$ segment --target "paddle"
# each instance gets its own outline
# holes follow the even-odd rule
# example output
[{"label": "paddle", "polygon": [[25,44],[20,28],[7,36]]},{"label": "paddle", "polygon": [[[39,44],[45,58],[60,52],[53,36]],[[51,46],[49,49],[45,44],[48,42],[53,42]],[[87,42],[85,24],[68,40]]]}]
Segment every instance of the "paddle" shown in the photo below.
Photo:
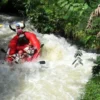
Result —
[{"label": "paddle", "polygon": [[0,50],[1,52],[6,53],[6,52],[2,47]]},{"label": "paddle", "polygon": [[45,64],[45,61],[39,61],[40,64]]},{"label": "paddle", "polygon": [[[6,55],[6,51],[2,48],[1,47],[0,51],[4,53],[4,60],[5,60]],[[4,61],[3,62],[2,64],[4,64]]]}]

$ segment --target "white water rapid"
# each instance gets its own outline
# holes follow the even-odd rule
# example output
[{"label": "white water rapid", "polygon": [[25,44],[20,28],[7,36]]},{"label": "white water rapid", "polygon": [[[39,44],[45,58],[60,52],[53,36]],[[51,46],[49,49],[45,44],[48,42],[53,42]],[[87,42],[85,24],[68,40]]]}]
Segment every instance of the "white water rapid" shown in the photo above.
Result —
[{"label": "white water rapid", "polygon": [[[81,95],[84,94],[84,88],[86,84],[91,77],[92,73],[91,74],[93,63],[90,59],[95,59],[97,55],[94,53],[88,53],[82,50],[79,50],[83,53],[81,57],[83,65],[79,63],[75,66],[76,61],[72,66],[72,64],[76,59],[74,56],[75,54],[78,50],[75,45],[72,45],[69,43],[63,38],[59,38],[53,35],[54,34],[47,35],[49,34],[41,35],[43,34],[35,32],[36,34],[40,40],[44,45],[44,46],[41,52],[41,58],[38,59],[41,60],[45,60],[46,64],[41,65],[37,62],[33,63],[26,63],[18,65],[17,63],[15,66],[15,70],[11,71],[6,63],[2,64],[2,60],[4,59],[4,53],[3,55],[1,51],[0,54],[0,60],[1,58],[0,67],[0,100],[79,100],[81,99]],[[11,16],[1,15],[0,14],[0,18],[2,18],[2,20],[0,23],[0,47],[6,48],[8,43],[8,42],[12,36],[16,34],[10,30],[8,26],[8,24],[9,20],[16,19],[17,22],[17,18]],[[28,30],[29,25],[28,21],[26,24],[26,28],[23,30]]]}]

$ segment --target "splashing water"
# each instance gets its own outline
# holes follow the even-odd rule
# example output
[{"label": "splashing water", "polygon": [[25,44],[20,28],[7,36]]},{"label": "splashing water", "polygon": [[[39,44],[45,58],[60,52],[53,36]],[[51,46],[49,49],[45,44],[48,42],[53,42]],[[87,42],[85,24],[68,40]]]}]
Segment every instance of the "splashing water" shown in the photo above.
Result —
[{"label": "splashing water", "polygon": [[72,64],[75,59],[74,56],[78,49],[73,45],[72,45],[69,43],[63,38],[59,38],[53,35],[54,34],[46,35],[48,34],[43,35],[36,33],[38,35],[41,42],[42,43],[44,43],[44,46],[41,52],[41,59],[46,61],[46,63],[45,65],[41,65],[37,62],[33,63],[34,62],[28,63],[26,63],[17,65],[17,64],[13,67],[15,67],[15,70],[11,71],[6,63],[4,64],[0,64],[0,100],[79,100],[81,95],[84,91],[84,87],[85,85],[91,77],[92,73],[91,74],[93,63],[89,59],[93,58],[94,59],[96,58],[96,54],[90,53],[88,53],[82,50],[81,51],[83,55],[81,57],[83,65],[80,64],[76,67],[73,65]]}]

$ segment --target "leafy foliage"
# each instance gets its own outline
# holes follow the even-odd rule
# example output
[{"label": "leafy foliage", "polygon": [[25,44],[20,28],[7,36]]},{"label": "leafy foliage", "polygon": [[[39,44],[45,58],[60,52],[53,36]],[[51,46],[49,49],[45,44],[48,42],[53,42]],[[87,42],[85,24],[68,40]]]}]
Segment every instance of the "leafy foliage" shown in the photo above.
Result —
[{"label": "leafy foliage", "polygon": [[90,7],[95,8],[97,5],[97,3],[98,5],[100,1],[98,0],[84,0],[85,3]]},{"label": "leafy foliage", "polygon": [[94,76],[96,77],[92,77],[86,85],[86,87],[84,88],[86,88],[84,92],[86,94],[82,96],[80,100],[99,100],[100,98],[100,76]]},{"label": "leafy foliage", "polygon": [[95,75],[100,74],[100,56],[98,56],[96,60],[93,62],[97,65],[93,66],[93,70],[92,71],[93,75]]},{"label": "leafy foliage", "polygon": [[[79,0],[54,0],[56,1],[50,0],[51,1],[47,0],[48,1],[43,0],[39,1],[40,0],[34,0],[34,2],[30,0],[25,0],[28,2],[25,4],[26,10],[26,12],[29,17],[36,27],[37,29],[38,27],[41,32],[48,32],[46,31],[52,32],[59,31],[59,27],[61,29],[65,27],[67,23],[71,23],[72,25],[76,25],[80,20],[80,18],[87,7],[86,5],[83,5],[83,1],[80,2]],[[59,25],[58,27],[58,23],[60,23]]]},{"label": "leafy foliage", "polygon": [[96,37],[96,34],[92,34],[88,32],[83,31],[85,30],[79,30],[81,31],[76,31],[74,35],[74,40],[78,45],[87,49],[93,50],[97,50],[97,52],[100,52],[100,39]]},{"label": "leafy foliage", "polygon": [[[53,33],[56,35],[60,35],[75,41],[75,42],[80,44],[81,45],[86,48],[100,48],[100,40],[96,38],[96,33],[99,32],[100,27],[99,22],[99,18],[95,18],[95,20],[93,20],[93,25],[92,29],[88,30],[85,30],[87,23],[87,22],[92,11],[95,10],[95,9],[100,1],[96,0],[60,0],[19,0],[13,1],[15,0],[9,0],[11,6],[12,4],[16,10],[17,9],[18,13],[19,11],[19,15],[24,16],[26,15],[31,21],[35,27],[38,31],[44,34],[47,33]],[[7,0],[2,0],[5,1],[9,1]]]},{"label": "leafy foliage", "polygon": [[1,0],[0,3],[0,7],[8,3],[8,0]]}]

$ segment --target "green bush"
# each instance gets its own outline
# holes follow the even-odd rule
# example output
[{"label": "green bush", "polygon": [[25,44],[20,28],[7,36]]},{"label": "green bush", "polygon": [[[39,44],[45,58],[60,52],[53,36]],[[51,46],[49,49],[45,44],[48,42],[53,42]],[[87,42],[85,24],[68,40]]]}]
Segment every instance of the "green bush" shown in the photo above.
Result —
[{"label": "green bush", "polygon": [[95,61],[94,60],[95,66],[93,66],[92,72],[94,77],[94,75],[99,75],[100,73],[100,57],[99,55]]},{"label": "green bush", "polygon": [[100,76],[96,76],[92,78],[91,78],[88,83],[87,83],[85,88],[87,89],[84,91],[85,93],[81,98],[80,100],[100,100]]}]

